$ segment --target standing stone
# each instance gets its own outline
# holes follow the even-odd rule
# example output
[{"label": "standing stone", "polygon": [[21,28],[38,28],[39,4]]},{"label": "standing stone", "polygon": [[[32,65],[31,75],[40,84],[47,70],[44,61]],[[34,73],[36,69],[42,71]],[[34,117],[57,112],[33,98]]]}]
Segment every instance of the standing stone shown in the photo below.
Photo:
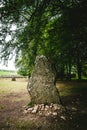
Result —
[{"label": "standing stone", "polygon": [[31,102],[35,104],[47,104],[56,103],[60,103],[59,100],[58,90],[57,89],[54,83],[55,81],[55,72],[53,70],[51,65],[49,61],[46,57],[42,55],[43,56],[38,56],[36,57],[35,66],[34,70],[31,77],[30,76],[30,80],[28,86],[28,91],[31,97]]}]

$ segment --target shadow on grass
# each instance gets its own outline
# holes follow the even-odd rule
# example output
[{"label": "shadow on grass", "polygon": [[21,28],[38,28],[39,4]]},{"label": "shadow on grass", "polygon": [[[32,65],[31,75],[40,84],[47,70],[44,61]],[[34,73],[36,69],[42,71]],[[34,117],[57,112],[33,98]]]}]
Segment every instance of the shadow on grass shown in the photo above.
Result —
[{"label": "shadow on grass", "polygon": [[64,84],[62,83],[60,83],[60,86],[63,86],[59,88],[61,99],[63,103],[63,104],[67,109],[67,110],[72,118],[73,119],[69,120],[69,127],[71,127],[67,129],[70,130],[87,130],[87,82],[64,82]]}]

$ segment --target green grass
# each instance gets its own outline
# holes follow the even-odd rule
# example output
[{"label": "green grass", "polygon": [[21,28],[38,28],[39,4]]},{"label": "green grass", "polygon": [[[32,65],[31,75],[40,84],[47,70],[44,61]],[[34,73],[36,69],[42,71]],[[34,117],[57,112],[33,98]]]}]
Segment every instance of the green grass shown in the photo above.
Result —
[{"label": "green grass", "polygon": [[[72,116],[72,120],[70,122],[69,120],[70,126],[67,130],[87,130],[87,81],[83,81],[81,82],[77,81],[73,81],[71,82],[59,82],[57,83],[57,87],[59,90],[61,98],[63,105],[69,107],[70,109],[70,116]],[[72,112],[72,108],[71,110],[72,107],[77,108],[77,111],[76,112]],[[65,130],[64,128],[63,130]]]},{"label": "green grass", "polygon": [[7,79],[3,78],[5,79],[0,79],[0,95],[6,95],[10,93],[14,93],[18,92],[16,93],[21,92],[26,90],[27,83],[27,80],[23,79],[25,80],[21,79],[23,80],[19,79],[15,80],[17,81],[11,81],[11,78]]},{"label": "green grass", "polygon": [[17,73],[14,71],[8,71],[0,70],[0,76],[4,76],[11,75],[15,75]]},{"label": "green grass", "polygon": [[57,88],[59,89],[61,96],[73,96],[83,94],[87,92],[87,82],[82,82],[76,81],[66,82],[68,81],[62,82],[63,81],[57,83]]}]

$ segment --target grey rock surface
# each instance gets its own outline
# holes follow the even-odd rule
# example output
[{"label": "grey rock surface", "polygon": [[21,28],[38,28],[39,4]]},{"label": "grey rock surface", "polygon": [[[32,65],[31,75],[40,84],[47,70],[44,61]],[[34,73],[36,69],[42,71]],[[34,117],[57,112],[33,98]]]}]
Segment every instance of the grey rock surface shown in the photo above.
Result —
[{"label": "grey rock surface", "polygon": [[28,91],[30,95],[31,99],[31,102],[37,104],[43,104],[58,103],[59,105],[60,101],[59,103],[59,98],[58,91],[54,83],[55,79],[55,73],[52,68],[52,66],[48,59],[44,56],[42,55],[43,56],[38,56],[36,57],[35,66],[34,70],[30,78],[28,86]]}]

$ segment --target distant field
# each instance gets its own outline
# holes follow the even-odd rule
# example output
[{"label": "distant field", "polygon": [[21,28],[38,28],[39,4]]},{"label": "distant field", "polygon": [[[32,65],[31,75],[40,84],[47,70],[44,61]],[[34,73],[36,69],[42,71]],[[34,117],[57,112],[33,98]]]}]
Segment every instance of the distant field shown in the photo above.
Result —
[{"label": "distant field", "polygon": [[18,74],[14,71],[8,71],[0,70],[0,76],[4,76],[5,74],[5,76],[10,75],[16,75]]},{"label": "distant field", "polygon": [[13,93],[20,92],[20,93],[25,91],[26,89],[27,83],[27,79],[16,79],[16,81],[14,82],[10,80],[12,79],[8,79],[4,78],[5,79],[0,79],[0,95],[4,95],[5,93],[5,95]]}]

